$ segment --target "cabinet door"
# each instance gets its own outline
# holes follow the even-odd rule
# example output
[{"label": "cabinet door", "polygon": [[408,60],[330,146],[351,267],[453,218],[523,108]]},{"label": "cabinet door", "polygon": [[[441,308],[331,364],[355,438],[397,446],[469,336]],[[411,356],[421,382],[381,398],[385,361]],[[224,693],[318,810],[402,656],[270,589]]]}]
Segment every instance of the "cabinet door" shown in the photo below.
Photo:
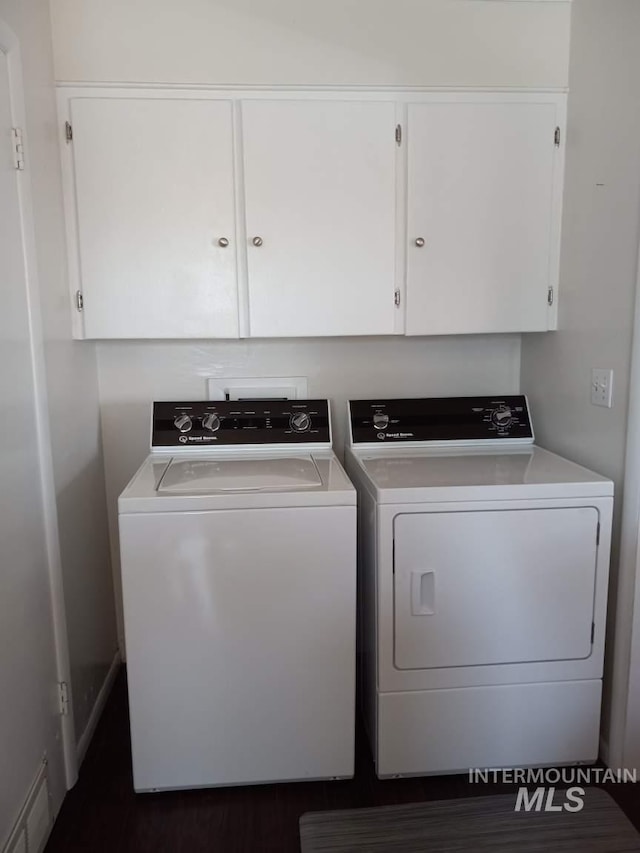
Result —
[{"label": "cabinet door", "polygon": [[394,332],[395,246],[395,105],[390,102],[336,102],[317,100],[295,101],[244,101],[242,107],[248,262],[250,332],[252,336],[310,336],[388,334]]},{"label": "cabinet door", "polygon": [[562,154],[554,135],[559,121],[559,100],[502,101],[494,99],[409,104],[408,111],[408,176],[407,335],[548,330],[550,322],[549,288],[556,285],[558,263],[562,174]]},{"label": "cabinet door", "polygon": [[155,338],[238,337],[232,123],[230,102],[221,101],[130,98],[75,98],[71,102],[79,275],[84,304],[84,333],[88,338]]}]

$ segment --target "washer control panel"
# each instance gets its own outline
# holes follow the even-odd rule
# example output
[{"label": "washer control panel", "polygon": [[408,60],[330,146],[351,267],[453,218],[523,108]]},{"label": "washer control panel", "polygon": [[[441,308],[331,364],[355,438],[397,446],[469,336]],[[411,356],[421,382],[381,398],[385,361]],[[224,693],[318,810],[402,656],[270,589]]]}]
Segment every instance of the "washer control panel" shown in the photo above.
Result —
[{"label": "washer control panel", "polygon": [[151,445],[153,449],[177,447],[202,447],[310,443],[322,443],[330,446],[329,405],[327,400],[259,400],[249,401],[155,402],[153,406]]},{"label": "washer control panel", "polygon": [[507,439],[533,442],[533,432],[526,397],[518,395],[499,397],[472,397],[358,400],[349,402],[352,440],[354,444],[363,443],[433,442],[439,443],[456,442],[481,442],[486,440]]}]

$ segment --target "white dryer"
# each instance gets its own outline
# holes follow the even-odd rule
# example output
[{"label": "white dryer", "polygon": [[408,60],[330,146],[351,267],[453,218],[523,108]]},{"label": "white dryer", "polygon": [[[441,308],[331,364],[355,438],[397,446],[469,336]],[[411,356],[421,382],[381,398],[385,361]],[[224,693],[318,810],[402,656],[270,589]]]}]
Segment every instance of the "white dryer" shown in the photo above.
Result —
[{"label": "white dryer", "polygon": [[345,465],[359,493],[359,567],[361,683],[365,719],[379,776],[464,772],[470,768],[533,766],[595,761],[598,752],[613,489],[612,482],[535,445],[524,396],[352,401],[349,405],[350,442]]},{"label": "white dryer", "polygon": [[347,777],[354,772],[356,561],[356,493],[331,449],[329,406],[326,400],[268,402],[166,402],[153,404],[152,452],[118,499],[134,782],[136,791]]}]

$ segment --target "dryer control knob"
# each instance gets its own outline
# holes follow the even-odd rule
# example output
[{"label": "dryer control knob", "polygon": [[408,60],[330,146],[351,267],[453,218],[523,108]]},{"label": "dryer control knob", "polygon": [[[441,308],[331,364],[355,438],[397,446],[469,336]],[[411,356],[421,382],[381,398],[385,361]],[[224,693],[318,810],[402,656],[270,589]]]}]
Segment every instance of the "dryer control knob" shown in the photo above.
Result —
[{"label": "dryer control knob", "polygon": [[202,427],[207,430],[213,432],[217,431],[220,427],[221,423],[220,419],[218,415],[214,413],[209,413],[202,417]]},{"label": "dryer control knob", "polygon": [[294,431],[299,433],[308,431],[311,426],[311,417],[305,412],[298,412],[290,416],[290,428]]},{"label": "dryer control knob", "polygon": [[174,422],[175,427],[182,433],[189,432],[192,428],[192,421],[190,416],[186,414],[181,414],[175,417]]},{"label": "dryer control knob", "polygon": [[378,430],[386,429],[389,424],[389,415],[384,413],[375,413],[373,419],[373,424],[375,429]]},{"label": "dryer control knob", "polygon": [[501,405],[491,413],[491,419],[495,425],[501,428],[506,428],[512,423],[513,415],[511,408],[506,405]]}]

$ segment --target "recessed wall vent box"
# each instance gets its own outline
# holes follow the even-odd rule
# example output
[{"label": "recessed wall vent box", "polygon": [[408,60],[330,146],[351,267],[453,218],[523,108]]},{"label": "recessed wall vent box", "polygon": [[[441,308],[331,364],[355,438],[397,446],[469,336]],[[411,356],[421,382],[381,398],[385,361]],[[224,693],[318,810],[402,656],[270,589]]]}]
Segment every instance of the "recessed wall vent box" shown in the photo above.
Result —
[{"label": "recessed wall vent box", "polygon": [[291,399],[306,399],[308,395],[308,386],[306,377],[274,377],[266,378],[244,377],[240,378],[218,377],[207,379],[208,398],[212,400],[226,400],[271,399],[276,400]]}]

